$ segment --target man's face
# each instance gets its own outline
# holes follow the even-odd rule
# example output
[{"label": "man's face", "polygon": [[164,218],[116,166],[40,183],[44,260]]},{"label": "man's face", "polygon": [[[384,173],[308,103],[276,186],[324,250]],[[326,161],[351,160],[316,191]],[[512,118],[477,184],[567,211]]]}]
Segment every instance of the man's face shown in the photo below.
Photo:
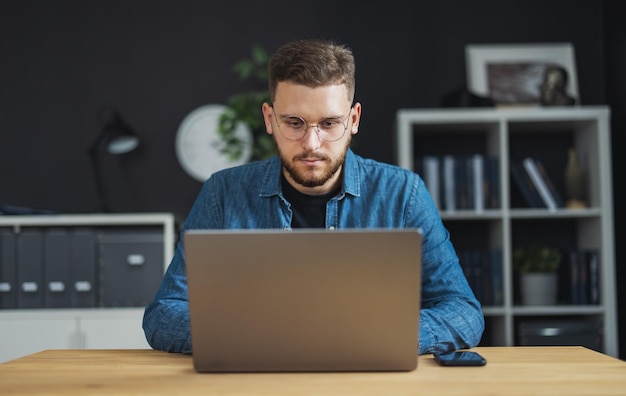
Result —
[{"label": "man's face", "polygon": [[[327,193],[338,185],[346,153],[353,135],[358,132],[361,107],[358,102],[351,108],[345,85],[333,85],[313,88],[288,82],[280,82],[277,87],[273,109],[267,102],[263,106],[263,111],[267,133],[273,136],[286,178],[299,192],[315,195]],[[302,119],[306,125],[299,125],[303,130],[304,136],[294,141],[293,130],[293,120]],[[340,132],[332,136],[324,132],[324,128]]]}]

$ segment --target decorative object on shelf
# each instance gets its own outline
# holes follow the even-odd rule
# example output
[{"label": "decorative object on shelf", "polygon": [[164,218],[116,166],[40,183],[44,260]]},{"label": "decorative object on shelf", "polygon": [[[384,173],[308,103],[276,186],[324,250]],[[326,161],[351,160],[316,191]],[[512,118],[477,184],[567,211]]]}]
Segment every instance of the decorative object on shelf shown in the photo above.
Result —
[{"label": "decorative object on shelf", "polygon": [[576,103],[576,99],[572,96],[568,94],[567,89],[569,76],[567,70],[563,67],[559,65],[551,65],[546,68],[544,72],[543,81],[540,87],[540,102],[542,106],[571,106]]},{"label": "decorative object on shelf", "polygon": [[272,137],[265,132],[264,121],[261,113],[262,103],[270,102],[269,93],[267,89],[267,71],[269,56],[262,46],[257,44],[252,46],[250,58],[238,60],[232,68],[242,82],[252,78],[256,80],[256,88],[240,93],[231,95],[227,101],[227,108],[220,116],[218,127],[218,132],[225,144],[221,151],[233,160],[239,160],[244,153],[245,144],[235,132],[238,124],[243,123],[249,127],[253,134],[252,153],[249,159],[254,160],[267,158],[275,154],[275,149]]},{"label": "decorative object on shelf", "polygon": [[489,97],[477,95],[471,92],[465,87],[459,87],[451,91],[445,93],[441,98],[441,107],[450,108],[483,107],[491,108],[495,106],[495,102]]},{"label": "decorative object on shelf", "polygon": [[[139,146],[140,140],[128,124],[124,121],[119,113],[110,105],[103,106],[98,115],[98,119],[103,126],[98,136],[88,150],[91,160],[92,169],[97,191],[99,201],[97,211],[104,212],[109,212],[108,201],[103,185],[101,171],[99,161],[99,156],[104,147],[106,153],[113,155],[123,155],[132,152]],[[103,122],[105,116],[107,121]]]},{"label": "decorative object on shelf", "polygon": [[568,152],[568,160],[565,167],[564,176],[566,199],[565,206],[569,209],[582,209],[587,207],[585,196],[585,176],[584,171],[580,163],[576,149],[570,148]]},{"label": "decorative object on shelf", "polygon": [[[580,102],[573,44],[569,43],[517,44],[479,44],[466,45],[466,67],[468,88],[472,93],[492,98],[497,106],[562,105],[570,105]],[[545,82],[567,83],[561,91],[545,91],[550,85]],[[567,81],[555,80],[552,77],[565,77]]]},{"label": "decorative object on shelf", "polygon": [[535,244],[525,248],[516,248],[513,252],[513,264],[520,277],[520,281],[522,302],[525,305],[556,305],[558,280],[557,271],[560,265],[562,257],[561,252],[557,249],[544,246],[540,246]]}]

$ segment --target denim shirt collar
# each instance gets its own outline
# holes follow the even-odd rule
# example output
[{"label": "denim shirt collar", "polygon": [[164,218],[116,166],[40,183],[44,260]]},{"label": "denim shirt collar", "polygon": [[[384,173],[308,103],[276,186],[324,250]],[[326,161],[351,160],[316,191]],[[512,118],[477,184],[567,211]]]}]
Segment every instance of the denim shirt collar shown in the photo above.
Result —
[{"label": "denim shirt collar", "polygon": [[[346,193],[355,196],[360,196],[361,192],[360,188],[361,180],[361,169],[359,166],[357,158],[351,149],[348,149],[343,167],[343,175],[342,188],[339,197],[343,197]],[[265,197],[277,195],[282,196],[281,183],[280,177],[282,166],[278,156],[275,156],[268,160],[268,165],[263,175],[263,182],[261,187],[260,196]]]}]

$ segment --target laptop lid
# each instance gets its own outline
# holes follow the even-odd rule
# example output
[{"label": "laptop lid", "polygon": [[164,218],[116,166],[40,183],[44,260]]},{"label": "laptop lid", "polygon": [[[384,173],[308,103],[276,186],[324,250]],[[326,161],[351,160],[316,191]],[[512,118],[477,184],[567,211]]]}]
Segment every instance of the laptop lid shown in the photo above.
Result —
[{"label": "laptop lid", "polygon": [[417,368],[419,315],[421,290],[421,232],[416,229],[346,229],[330,231],[322,229],[297,229],[291,230],[188,230],[184,236],[194,369],[199,372],[339,371],[408,371]]}]

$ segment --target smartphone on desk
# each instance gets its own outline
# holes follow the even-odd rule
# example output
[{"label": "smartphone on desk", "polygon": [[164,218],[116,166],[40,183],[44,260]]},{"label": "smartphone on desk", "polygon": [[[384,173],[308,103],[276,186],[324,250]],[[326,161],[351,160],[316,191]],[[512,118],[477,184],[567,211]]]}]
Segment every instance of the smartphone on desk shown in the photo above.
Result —
[{"label": "smartphone on desk", "polygon": [[442,366],[482,366],[486,365],[486,359],[479,354],[475,352],[471,351],[451,351],[453,352],[440,353],[436,353],[433,355],[435,360]]}]

